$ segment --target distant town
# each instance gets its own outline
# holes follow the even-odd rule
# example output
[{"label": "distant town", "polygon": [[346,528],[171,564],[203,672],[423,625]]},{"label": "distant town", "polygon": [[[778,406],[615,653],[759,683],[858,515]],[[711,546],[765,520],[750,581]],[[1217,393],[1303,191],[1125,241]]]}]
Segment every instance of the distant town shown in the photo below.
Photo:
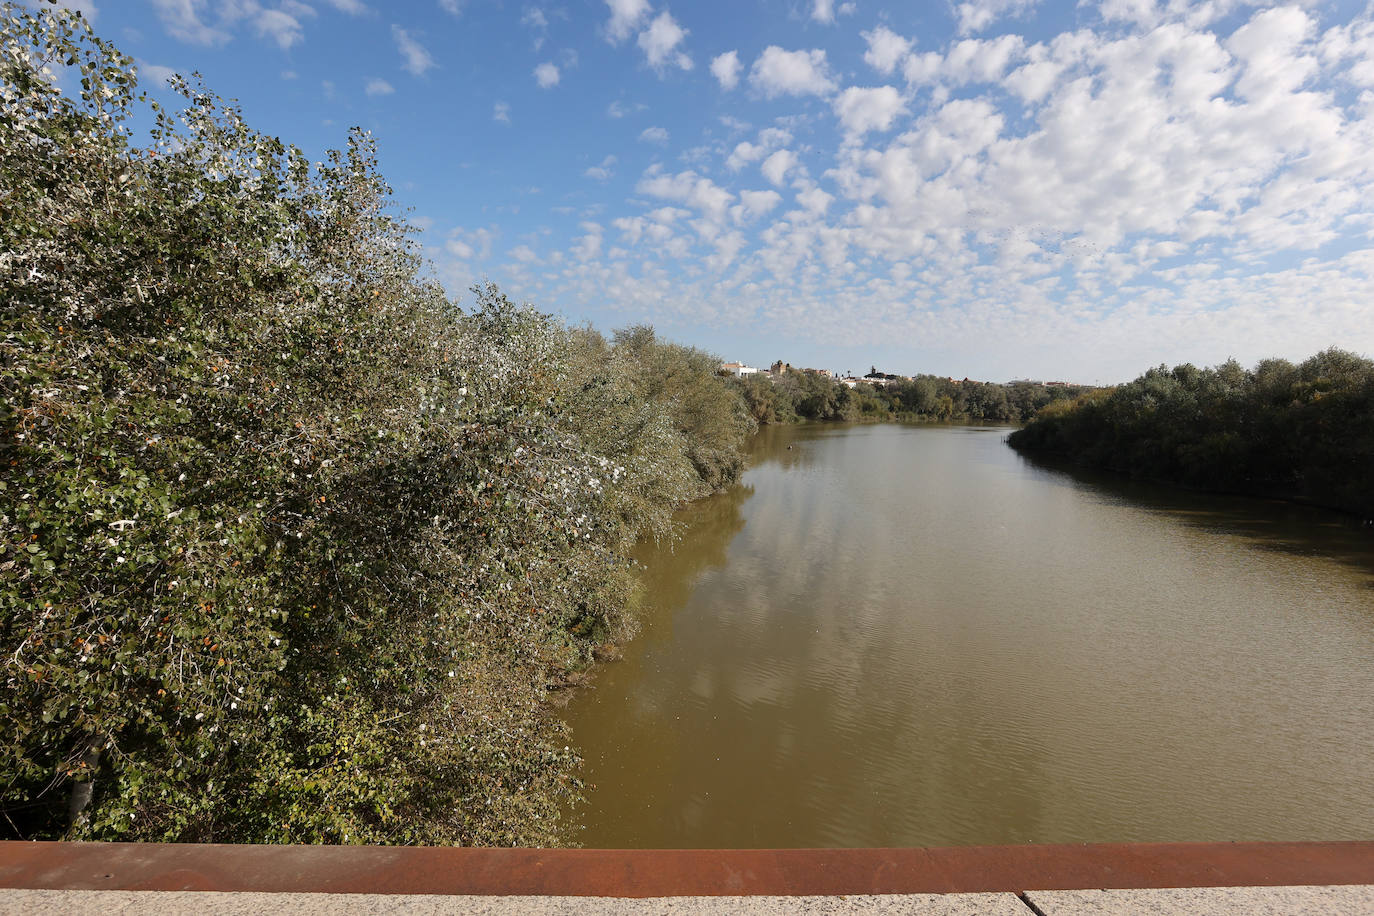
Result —
[{"label": "distant town", "polygon": [[[882,387],[912,381],[914,377],[877,371],[876,367],[871,367],[870,372],[862,377],[857,377],[850,374],[842,376],[828,369],[799,368],[779,360],[766,369],[752,367],[739,362],[723,362],[720,367],[720,374],[738,377],[757,376],[772,380],[788,373],[802,373],[836,380],[851,389],[860,384]],[[1004,383],[947,377],[947,381],[952,384],[994,385],[1050,387],[1089,387],[1063,381],[1046,381],[1027,379],[1015,379]]]}]

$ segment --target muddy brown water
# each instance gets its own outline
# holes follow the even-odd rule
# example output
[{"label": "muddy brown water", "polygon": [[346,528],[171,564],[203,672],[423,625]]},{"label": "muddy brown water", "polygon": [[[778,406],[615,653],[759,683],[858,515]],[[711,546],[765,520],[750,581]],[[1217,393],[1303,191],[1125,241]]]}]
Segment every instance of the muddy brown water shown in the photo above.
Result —
[{"label": "muddy brown water", "polygon": [[569,812],[576,841],[591,847],[864,847],[1067,842],[1374,839],[1374,536],[1341,515],[1282,503],[1208,495],[1067,472],[1027,460],[1005,446],[1006,428],[884,426],[768,428],[754,440],[752,465],[740,486],[687,509],[685,536],[674,548],[641,550],[648,597],[640,635],[565,708],[590,787],[587,803]]}]

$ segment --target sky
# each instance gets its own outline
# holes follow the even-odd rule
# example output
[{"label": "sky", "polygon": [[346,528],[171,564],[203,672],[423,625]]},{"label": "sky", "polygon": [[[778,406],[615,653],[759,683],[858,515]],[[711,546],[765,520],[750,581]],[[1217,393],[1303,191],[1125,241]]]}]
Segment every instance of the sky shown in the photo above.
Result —
[{"label": "sky", "polygon": [[217,94],[240,100],[249,124],[320,157],[359,125],[377,137],[382,169],[449,295],[470,306],[470,286],[485,279],[542,310],[604,330],[651,323],[662,336],[758,367],[776,360],[844,372],[928,373],[995,381],[1028,378],[1102,384],[1125,381],[1158,364],[1301,359],[1331,345],[1374,356],[1374,9],[1354,2],[1259,5],[1242,2],[969,0],[912,4],[871,0],[590,0],[566,3],[469,0],[66,0],[139,64],[143,85],[157,93],[168,73],[199,71]]}]

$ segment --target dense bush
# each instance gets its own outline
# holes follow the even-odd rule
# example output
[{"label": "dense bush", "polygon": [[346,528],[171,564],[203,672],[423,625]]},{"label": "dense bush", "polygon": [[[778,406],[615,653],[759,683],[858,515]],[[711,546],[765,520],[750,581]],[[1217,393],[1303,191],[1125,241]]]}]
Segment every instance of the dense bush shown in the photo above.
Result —
[{"label": "dense bush", "polygon": [[1374,517],[1374,361],[1331,348],[1297,365],[1281,359],[1264,360],[1249,372],[1233,360],[1209,370],[1187,365],[1154,368],[1129,384],[1048,408],[1009,440],[1016,448],[1058,452],[1086,465],[1205,488],[1297,498]]},{"label": "dense bush", "polygon": [[[187,107],[175,118],[137,94],[132,64],[70,12],[4,10],[0,55],[0,644],[7,662],[0,712],[0,799],[9,836],[222,841],[556,843],[558,800],[572,790],[575,756],[544,698],[565,671],[587,664],[595,644],[629,632],[628,546],[639,534],[670,535],[673,507],[734,478],[751,420],[703,355],[636,330],[613,345],[479,287],[475,310],[465,315],[423,273],[404,224],[393,215],[365,133],[320,164],[248,127],[237,111],[192,82],[177,85]],[[149,145],[133,143],[134,124],[151,124]]]}]

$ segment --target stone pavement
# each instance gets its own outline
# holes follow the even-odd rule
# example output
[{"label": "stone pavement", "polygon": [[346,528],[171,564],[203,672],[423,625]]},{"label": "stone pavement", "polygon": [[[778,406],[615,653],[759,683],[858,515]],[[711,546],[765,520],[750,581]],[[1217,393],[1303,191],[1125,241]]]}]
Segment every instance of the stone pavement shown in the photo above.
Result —
[{"label": "stone pavement", "polygon": [[0,889],[0,913],[30,916],[120,916],[178,914],[201,916],[250,916],[362,914],[396,914],[400,916],[438,916],[442,914],[472,914],[478,916],[559,916],[566,913],[593,916],[775,916],[779,914],[855,914],[861,916],[1108,916],[1112,914],[1148,914],[1152,916],[1207,916],[1211,914],[1331,914],[1335,916],[1374,914],[1374,885],[1225,887],[1109,890],[1033,891],[1022,894],[995,893],[834,896],[665,897],[647,898],[338,894],[303,893],[36,890]]}]

